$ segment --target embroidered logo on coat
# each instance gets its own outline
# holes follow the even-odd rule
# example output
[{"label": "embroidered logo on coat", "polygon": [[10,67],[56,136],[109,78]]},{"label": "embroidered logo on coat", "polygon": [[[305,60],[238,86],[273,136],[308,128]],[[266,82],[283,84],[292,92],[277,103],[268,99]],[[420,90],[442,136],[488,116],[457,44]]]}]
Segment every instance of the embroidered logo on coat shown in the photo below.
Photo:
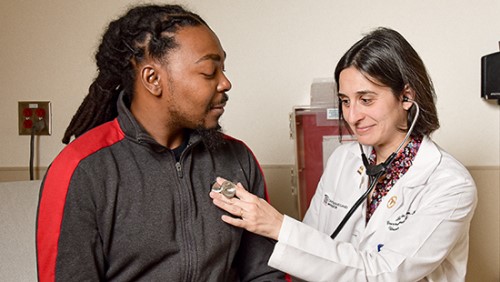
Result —
[{"label": "embroidered logo on coat", "polygon": [[326,205],[331,207],[335,209],[342,208],[347,209],[348,207],[347,205],[336,202],[329,198],[329,196],[325,194],[324,196],[323,203]]},{"label": "embroidered logo on coat", "polygon": [[395,231],[399,230],[400,226],[404,223],[405,223],[408,218],[412,215],[415,214],[415,211],[411,212],[406,212],[406,213],[399,216],[393,221],[388,220],[387,223],[387,224],[389,231]]}]

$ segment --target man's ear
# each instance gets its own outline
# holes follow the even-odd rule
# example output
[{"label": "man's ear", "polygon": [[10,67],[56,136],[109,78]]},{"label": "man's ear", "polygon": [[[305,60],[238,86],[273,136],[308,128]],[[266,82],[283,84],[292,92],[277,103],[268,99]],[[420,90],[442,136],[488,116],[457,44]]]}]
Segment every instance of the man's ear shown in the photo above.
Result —
[{"label": "man's ear", "polygon": [[413,104],[412,102],[408,101],[409,100],[413,101],[415,97],[415,92],[411,86],[407,84],[406,84],[402,94],[403,98],[403,107],[405,110],[409,110]]},{"label": "man's ear", "polygon": [[145,65],[141,70],[140,74],[141,78],[140,76],[141,81],[144,86],[151,94],[155,96],[159,96],[162,94],[161,77],[155,66],[151,65]]}]

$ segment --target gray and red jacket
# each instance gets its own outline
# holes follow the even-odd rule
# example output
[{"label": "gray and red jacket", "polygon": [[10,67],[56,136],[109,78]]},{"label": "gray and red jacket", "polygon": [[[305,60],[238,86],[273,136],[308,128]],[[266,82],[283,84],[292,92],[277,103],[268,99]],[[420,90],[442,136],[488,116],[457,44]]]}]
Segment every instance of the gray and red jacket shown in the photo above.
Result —
[{"label": "gray and red jacket", "polygon": [[250,192],[267,199],[265,184],[259,165],[251,152],[244,143],[226,136],[224,145],[215,150],[208,150],[200,136],[193,132],[190,136],[188,145],[177,162],[172,151],[158,144],[140,126],[120,98],[118,105],[119,117],[114,120],[92,129],[65,147],[52,163],[42,183],[38,209],[36,238],[38,275],[39,281],[278,281],[284,280],[284,275],[266,265],[274,245],[273,241],[230,226],[221,220],[222,211],[215,206],[208,195],[216,176],[242,183]]}]

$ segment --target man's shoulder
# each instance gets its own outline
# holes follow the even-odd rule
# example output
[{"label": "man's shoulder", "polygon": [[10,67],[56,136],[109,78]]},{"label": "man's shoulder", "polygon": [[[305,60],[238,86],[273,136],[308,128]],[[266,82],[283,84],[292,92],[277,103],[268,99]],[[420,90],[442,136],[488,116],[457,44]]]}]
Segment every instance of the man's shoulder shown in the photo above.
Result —
[{"label": "man's shoulder", "polygon": [[65,147],[53,161],[52,166],[57,165],[67,166],[70,164],[76,166],[79,162],[104,148],[109,147],[124,139],[124,135],[117,121],[113,120],[96,127],[90,130],[81,136],[77,138]]},{"label": "man's shoulder", "polygon": [[222,137],[225,142],[234,143],[241,143],[245,144],[244,143],[243,141],[232,136],[224,133],[220,133],[222,134]]},{"label": "man's shoulder", "polygon": [[224,143],[223,141],[223,146],[231,147],[232,148],[242,150],[246,150],[250,151],[250,149],[247,144],[243,141],[234,137],[223,133],[222,136]]},{"label": "man's shoulder", "polygon": [[217,148],[214,155],[222,159],[227,159],[227,161],[232,160],[236,160],[240,162],[244,160],[248,160],[253,162],[256,161],[256,158],[250,147],[243,141],[227,134],[223,134],[223,142]]}]

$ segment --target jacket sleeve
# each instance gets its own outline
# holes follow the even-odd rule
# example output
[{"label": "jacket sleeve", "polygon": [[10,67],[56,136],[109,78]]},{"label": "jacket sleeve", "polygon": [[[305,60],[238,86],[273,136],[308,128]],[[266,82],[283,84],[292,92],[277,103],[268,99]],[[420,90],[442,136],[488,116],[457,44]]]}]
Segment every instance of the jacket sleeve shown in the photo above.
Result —
[{"label": "jacket sleeve", "polygon": [[40,196],[37,223],[37,260],[39,281],[99,281],[103,279],[104,260],[102,253],[102,246],[97,229],[95,206],[90,193],[92,181],[85,172],[78,168],[68,176],[59,174],[61,165],[56,162],[49,170],[42,185]]},{"label": "jacket sleeve", "polygon": [[97,232],[95,210],[95,205],[90,194],[95,180],[81,169],[81,162],[90,155],[125,138],[116,119],[92,129],[92,134],[88,133],[78,138],[65,147],[52,163],[43,181],[40,193],[37,218],[36,244],[37,252],[37,265],[39,281],[99,281],[99,273],[102,273],[103,258],[100,251],[101,245]]},{"label": "jacket sleeve", "polygon": [[325,234],[310,226],[290,218],[286,217],[279,235],[279,239],[270,261],[270,265],[297,277],[310,281],[417,281],[435,271],[455,247],[464,248],[466,253],[469,226],[477,200],[474,182],[467,173],[463,174],[442,172],[430,180],[431,184],[426,184],[425,189],[435,190],[425,197],[421,206],[400,225],[397,231],[387,232],[384,245],[379,252],[375,247],[369,251],[359,249],[351,243],[332,240],[329,234]]},{"label": "jacket sleeve", "polygon": [[[267,263],[275,245],[275,241],[246,231],[243,231],[239,249],[236,258],[236,262],[241,281],[285,281],[285,274],[273,268],[269,267]],[[264,178],[260,166],[250,150],[245,146],[246,153],[241,154],[240,163],[246,175],[248,185],[247,189],[252,193],[262,198],[268,199]]]}]

